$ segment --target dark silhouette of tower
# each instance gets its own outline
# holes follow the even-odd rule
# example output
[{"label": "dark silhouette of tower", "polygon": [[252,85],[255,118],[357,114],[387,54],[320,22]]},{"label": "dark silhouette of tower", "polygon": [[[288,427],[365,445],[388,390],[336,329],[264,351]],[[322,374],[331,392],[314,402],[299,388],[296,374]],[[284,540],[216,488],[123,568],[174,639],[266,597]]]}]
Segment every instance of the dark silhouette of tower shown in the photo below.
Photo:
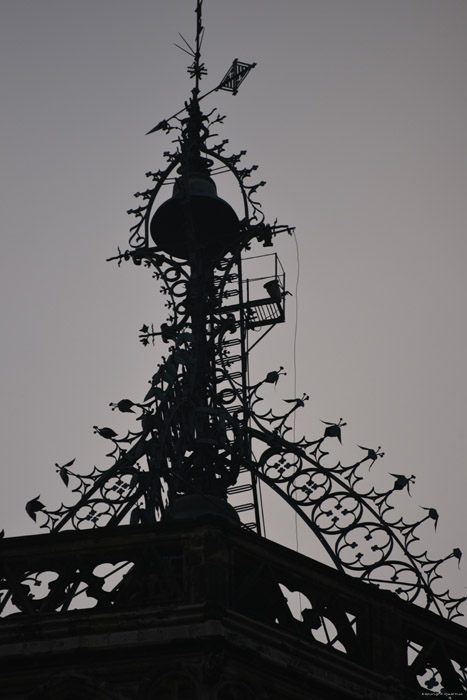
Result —
[{"label": "dark silhouette of tower", "polygon": [[[215,89],[201,95],[200,82],[206,71],[201,59],[202,0],[198,0],[196,41],[189,72],[195,84],[184,108],[152,129],[169,133],[176,147],[166,155],[166,168],[147,174],[152,186],[140,193],[128,249],[112,259],[150,267],[167,297],[168,317],[158,328],[145,324],[140,331],[140,342],[150,346],[158,335],[169,348],[141,402],[123,398],[112,408],[134,416],[136,425],[123,437],[107,426],[93,428],[110,446],[111,467],[83,475],[74,471],[73,460],[57,468],[62,481],[78,495],[74,504],[49,509],[36,497],[25,508],[50,533],[1,541],[0,698],[7,700],[303,700],[336,698],[408,699],[440,693],[452,698],[466,693],[467,633],[453,621],[465,599],[454,598],[441,584],[443,563],[462,558],[459,548],[437,561],[418,545],[422,526],[438,519],[436,510],[429,507],[415,523],[393,516],[393,501],[400,490],[409,489],[414,477],[395,473],[392,488],[381,492],[365,484],[365,473],[382,454],[381,448],[361,447],[361,458],[352,465],[328,463],[329,444],[341,438],[344,421],[327,422],[320,437],[296,440],[292,428],[295,411],[304,406],[308,395],[284,400],[280,410],[270,400],[284,368],[267,368],[258,380],[249,376],[249,351],[285,319],[286,278],[272,244],[276,235],[293,232],[289,226],[267,224],[255,196],[262,183],[250,183],[255,168],[241,165],[244,152],[226,155],[226,141],[213,143],[212,127],[224,120],[216,111],[202,112],[201,102],[215,90],[235,93],[254,65],[236,60]],[[262,490],[267,487],[280,496],[308,526],[334,565],[332,569],[262,537]],[[236,211],[217,193],[216,176],[225,172],[233,176],[240,190],[243,212]],[[246,257],[257,262],[258,275],[244,275]],[[162,197],[163,186],[170,185],[170,195]]]}]

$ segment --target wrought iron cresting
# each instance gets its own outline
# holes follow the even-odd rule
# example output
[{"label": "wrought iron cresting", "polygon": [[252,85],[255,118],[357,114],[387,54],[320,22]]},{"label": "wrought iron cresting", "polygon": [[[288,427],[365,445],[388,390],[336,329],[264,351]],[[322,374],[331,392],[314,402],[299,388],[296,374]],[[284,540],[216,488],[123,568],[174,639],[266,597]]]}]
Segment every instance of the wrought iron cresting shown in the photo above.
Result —
[{"label": "wrought iron cresting", "polygon": [[[415,477],[395,473],[392,487],[383,492],[367,485],[367,472],[383,454],[380,449],[361,447],[361,458],[351,465],[328,462],[330,441],[340,441],[344,420],[326,423],[321,437],[295,440],[292,428],[294,412],[305,405],[308,395],[285,401],[282,413],[267,407],[267,388],[278,383],[283,369],[272,369],[256,383],[249,378],[248,356],[252,329],[264,335],[285,319],[286,277],[273,253],[271,273],[264,281],[262,295],[252,295],[243,274],[242,260],[254,244],[271,248],[275,235],[292,232],[290,226],[266,223],[256,193],[266,183],[251,181],[256,168],[242,165],[245,152],[226,154],[227,140],[217,141],[212,129],[225,120],[216,110],[201,112],[200,101],[218,89],[234,93],[254,65],[235,61],[216,89],[200,96],[200,81],[207,72],[200,59],[204,29],[201,16],[202,0],[198,0],[196,43],[194,49],[182,38],[193,60],[188,70],[195,83],[185,107],[150,131],[162,130],[173,137],[174,149],[165,153],[166,167],[146,174],[152,186],[135,195],[142,203],[129,212],[137,219],[131,228],[128,249],[111,258],[120,264],[126,260],[151,269],[167,299],[168,317],[158,329],[152,324],[141,327],[139,341],[148,346],[159,336],[169,346],[168,354],[152,377],[150,389],[140,403],[125,398],[111,405],[117,411],[136,414],[140,428],[120,437],[111,427],[93,427],[111,446],[112,466],[83,475],[72,470],[74,460],[56,468],[63,482],[77,494],[77,502],[52,510],[45,507],[37,496],[26,505],[29,515],[51,531],[116,525],[122,523],[153,523],[172,517],[183,498],[198,496],[215,508],[231,500],[244,525],[262,534],[257,483],[265,484],[284,499],[307,524],[338,569],[386,589],[449,618],[455,618],[465,597],[456,598],[442,587],[442,566],[448,559],[461,560],[461,551],[457,548],[444,558],[433,560],[419,543],[422,526],[438,521],[436,509],[427,507],[418,521],[408,522],[397,516],[393,502],[398,491],[408,490]],[[240,217],[217,195],[213,178],[220,173],[230,173],[238,185],[244,207]],[[174,186],[172,198],[158,206],[163,185]]]}]

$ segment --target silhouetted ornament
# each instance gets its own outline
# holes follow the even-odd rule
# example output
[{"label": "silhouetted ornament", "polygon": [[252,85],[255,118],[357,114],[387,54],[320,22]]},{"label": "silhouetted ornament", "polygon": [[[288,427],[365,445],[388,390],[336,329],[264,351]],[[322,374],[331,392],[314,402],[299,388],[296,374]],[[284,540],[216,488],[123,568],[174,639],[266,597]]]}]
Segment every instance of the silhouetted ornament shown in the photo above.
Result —
[{"label": "silhouetted ornament", "polygon": [[43,511],[45,507],[40,501],[40,496],[30,500],[26,505],[26,511],[29,516],[36,522],[36,516],[37,512]]},{"label": "silhouetted ornament", "polygon": [[270,383],[276,385],[282,373],[283,367],[281,365],[279,371],[270,371],[267,375],[264,381],[267,383]]},{"label": "silhouetted ornament", "polygon": [[404,475],[395,474],[391,473],[391,476],[397,477],[393,487],[394,490],[402,490],[406,487],[410,496],[410,484],[415,481],[415,475],[411,475],[409,478]]},{"label": "silhouetted ornament", "polygon": [[107,427],[101,428],[96,427],[98,426],[93,426],[94,433],[96,433],[100,435],[106,439],[112,440],[113,438],[117,437],[117,433],[111,428]]},{"label": "silhouetted ornament", "polygon": [[151,221],[151,235],[156,244],[167,253],[181,259],[188,259],[191,251],[199,250],[207,257],[214,257],[223,251],[234,241],[238,234],[239,222],[237,215],[229,204],[217,196],[217,190],[214,182],[206,173],[192,173],[186,178],[180,178],[175,182],[172,197],[158,208]]},{"label": "silhouetted ornament", "polygon": [[[265,484],[293,508],[317,537],[338,570],[389,589],[410,603],[417,602],[453,620],[467,597],[455,598],[439,584],[441,564],[454,557],[459,564],[463,553],[457,547],[444,559],[434,560],[417,543],[419,526],[426,521],[438,522],[438,512],[430,506],[416,523],[393,516],[392,494],[410,489],[416,477],[393,473],[394,485],[385,491],[365,482],[363,472],[382,456],[381,448],[359,447],[363,452],[354,464],[329,461],[329,440],[341,440],[345,421],[328,422],[318,439],[294,439],[294,414],[310,397],[305,393],[278,403],[268,390],[263,397],[263,385],[276,385],[284,369],[268,372],[260,382],[250,384],[248,354],[275,324],[285,321],[285,273],[276,254],[264,256],[266,277],[243,278],[241,254],[254,239],[268,247],[279,232],[294,233],[291,227],[265,224],[260,205],[253,196],[264,181],[250,186],[245,181],[255,169],[237,166],[245,151],[222,157],[226,140],[209,147],[210,128],[224,119],[215,110],[203,115],[199,107],[200,98],[198,83],[205,69],[200,61],[202,0],[197,0],[197,42],[189,72],[197,84],[184,108],[152,130],[178,131],[176,151],[164,154],[170,165],[149,175],[156,187],[135,195],[146,203],[128,211],[139,220],[130,230],[130,249],[111,258],[155,268],[154,279],[161,280],[169,315],[158,331],[152,323],[142,325],[138,338],[146,346],[158,337],[171,348],[155,372],[142,404],[125,398],[109,405],[115,410],[136,415],[137,426],[120,438],[112,428],[94,426],[94,432],[110,442],[108,457],[114,461],[108,470],[95,467],[85,476],[70,470],[74,460],[55,466],[61,479],[78,497],[72,505],[46,510],[38,495],[26,504],[27,515],[54,533],[66,528],[110,527],[127,522],[134,526],[171,520],[189,528],[189,520],[217,518],[261,534],[262,500],[259,484]],[[302,621],[296,619],[281,587],[308,598],[308,588],[301,589],[295,572],[286,575],[251,554],[244,557],[234,551],[233,609],[255,620],[282,627],[288,633],[324,633],[330,646],[337,642],[352,659],[356,636],[346,608],[335,598],[310,590],[310,608],[302,609]],[[80,567],[73,563],[56,572],[61,581],[46,582],[43,564],[17,563],[2,581],[0,608],[10,615],[10,604],[21,614],[71,610],[78,595],[105,607],[111,603],[110,589],[102,587],[107,576],[96,575],[93,564]],[[183,601],[184,554],[177,555],[177,569],[171,579],[172,553],[165,576],[159,552],[137,562],[122,585],[117,584],[119,604],[143,605],[166,601]],[[181,675],[178,669],[137,697],[158,700],[199,700],[202,690]],[[260,696],[236,678],[214,677],[211,666],[209,696],[216,700],[249,700]],[[412,678],[437,669],[428,626],[412,644],[406,635],[403,642],[419,656],[410,666]],[[231,206],[220,198],[210,174],[230,172],[239,184],[245,217],[241,224]],[[29,700],[71,700],[82,688],[84,698],[101,699],[93,686],[73,680],[69,683],[44,686],[44,693]],[[252,65],[235,62],[216,90],[235,92]],[[172,197],[153,211],[154,199],[168,181],[175,182]],[[455,670],[449,656],[442,656],[438,673],[450,680]],[[31,585],[49,585],[49,595],[32,595]],[[247,332],[269,326],[252,344]],[[148,225],[157,248],[148,247]],[[121,568],[113,554],[107,566]]]},{"label": "silhouetted ornament", "polygon": [[321,421],[327,426],[324,432],[324,437],[330,437],[334,438],[334,437],[338,439],[340,443],[342,442],[341,437],[341,427],[346,425],[341,418],[338,424],[330,423],[325,421]]},{"label": "silhouetted ornament", "polygon": [[127,399],[121,399],[116,406],[120,412],[128,413],[130,412],[134,413],[133,408],[134,404],[131,400]]},{"label": "silhouetted ornament", "polygon": [[69,474],[68,467],[72,466],[74,463],[76,458],[74,458],[62,466],[55,462],[55,466],[60,477],[66,486],[68,486],[69,480]]},{"label": "silhouetted ornament", "polygon": [[436,509],[432,508],[427,508],[423,507],[424,510],[428,511],[428,517],[434,520],[434,526],[436,530],[437,523],[439,519],[439,515]]}]

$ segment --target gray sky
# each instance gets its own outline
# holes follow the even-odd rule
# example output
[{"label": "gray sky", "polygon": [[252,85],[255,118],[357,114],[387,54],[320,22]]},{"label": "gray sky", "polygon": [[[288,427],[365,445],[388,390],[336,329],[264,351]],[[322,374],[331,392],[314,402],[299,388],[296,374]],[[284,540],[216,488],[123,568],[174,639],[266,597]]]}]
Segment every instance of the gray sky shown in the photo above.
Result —
[{"label": "gray sky", "polygon": [[[258,64],[235,97],[220,92],[211,103],[228,116],[219,133],[235,153],[246,147],[248,164],[259,163],[259,179],[268,180],[260,195],[267,220],[295,225],[300,254],[296,382],[311,398],[297,423],[297,431],[320,435],[320,420],[346,419],[343,458],[356,456],[355,445],[383,446],[387,456],[373,468],[382,487],[393,482],[388,472],[417,475],[411,503],[401,494],[401,513],[410,513],[413,505],[438,507],[440,519],[436,538],[427,526],[427,540],[434,554],[449,553],[456,545],[466,550],[465,468],[466,376],[464,365],[466,340],[465,281],[467,198],[466,0],[204,0],[206,88],[216,85],[234,58]],[[191,41],[195,32],[194,0],[3,0],[0,33],[2,109],[1,187],[3,244],[1,262],[2,373],[2,455],[1,523],[9,536],[39,531],[23,510],[26,501],[38,495],[50,507],[69,497],[53,468],[75,457],[79,470],[105,465],[105,441],[92,433],[92,425],[128,426],[107,405],[122,398],[142,399],[160,357],[159,349],[142,348],[136,334],[143,323],[164,321],[156,285],[145,270],[128,265],[120,269],[104,260],[127,243],[133,192],[146,188],[145,172],[163,167],[162,153],[171,146],[167,135],[143,136],[152,126],[181,107],[191,87],[186,71],[188,57],[173,46],[180,32]],[[277,389],[286,398],[293,397],[295,298],[289,298],[288,324],[275,330],[274,342],[261,345],[254,363],[259,376],[283,364],[289,372]],[[286,269],[289,289],[294,293],[297,273],[295,243],[287,235],[277,248]],[[293,516],[270,517],[268,535],[295,547]],[[218,180],[219,195],[235,204],[237,195],[231,180]],[[300,550],[316,555],[308,533],[299,528]]]}]

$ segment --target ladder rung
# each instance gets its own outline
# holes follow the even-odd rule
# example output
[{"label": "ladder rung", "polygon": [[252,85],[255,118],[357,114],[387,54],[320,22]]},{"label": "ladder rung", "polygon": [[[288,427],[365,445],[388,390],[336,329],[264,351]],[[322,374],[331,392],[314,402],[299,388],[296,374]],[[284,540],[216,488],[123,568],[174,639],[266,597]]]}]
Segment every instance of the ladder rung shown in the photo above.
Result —
[{"label": "ladder rung", "polygon": [[254,504],[252,503],[247,503],[247,504],[236,506],[234,506],[234,508],[237,513],[241,513],[249,511],[254,509]]},{"label": "ladder rung", "polygon": [[226,365],[229,366],[242,360],[242,357],[239,355],[227,355],[227,356],[223,358]]},{"label": "ladder rung", "polygon": [[243,493],[252,490],[252,486],[250,484],[246,484],[244,485],[240,485],[231,487],[227,489],[227,493],[230,495]]},{"label": "ladder rung", "polygon": [[231,338],[233,339],[225,340],[222,343],[222,347],[232,347],[241,343],[241,339],[239,338]]},{"label": "ladder rung", "polygon": [[[241,371],[236,371],[234,372],[229,372],[229,379],[238,379],[242,377],[243,375]],[[227,381],[225,376],[222,376],[217,379],[217,384],[221,384],[223,382]]]}]

